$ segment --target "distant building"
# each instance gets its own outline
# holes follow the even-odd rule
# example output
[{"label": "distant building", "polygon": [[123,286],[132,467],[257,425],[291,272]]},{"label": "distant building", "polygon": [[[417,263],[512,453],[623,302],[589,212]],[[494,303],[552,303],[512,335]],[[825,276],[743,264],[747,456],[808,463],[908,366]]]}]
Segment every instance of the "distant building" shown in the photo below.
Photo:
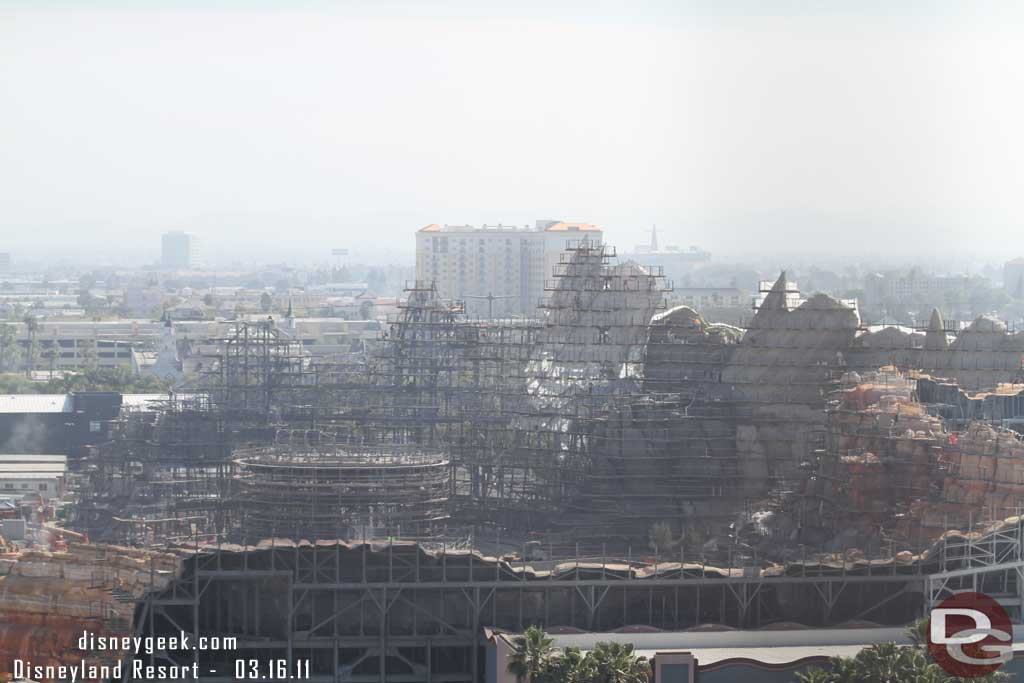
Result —
[{"label": "distant building", "polygon": [[630,258],[645,266],[660,267],[664,275],[676,285],[697,268],[711,261],[711,253],[694,246],[683,249],[672,244],[660,249],[656,228],[652,226],[649,244],[645,245],[636,245],[632,254],[626,254],[626,258]]},{"label": "distant building", "polygon": [[5,275],[11,273],[11,254],[8,252],[0,252],[0,275]]},{"label": "distant building", "polygon": [[[121,367],[142,375],[154,375],[162,378],[177,377],[182,372],[199,372],[196,364],[206,361],[199,354],[207,352],[214,353],[224,338],[230,337],[238,324],[238,320],[210,319],[207,306],[192,300],[166,310],[166,321],[127,319],[112,321],[92,321],[40,320],[31,332],[25,322],[12,323],[19,367],[25,366],[31,358],[31,369],[60,376],[62,372],[93,368]],[[311,355],[320,356],[350,352],[375,342],[382,330],[378,319],[352,319],[321,317],[287,318],[274,314],[276,329],[299,342]],[[366,311],[361,311],[360,300],[353,300],[352,316],[365,312],[377,316],[377,301],[370,299]],[[380,315],[397,313],[397,301],[382,299]],[[250,322],[267,320],[267,313],[240,316]]]},{"label": "distant building", "polygon": [[37,496],[44,502],[60,497],[64,493],[68,467],[66,454],[0,454],[0,494],[8,496]]},{"label": "distant building", "polygon": [[902,303],[911,303],[922,300],[932,304],[940,304],[947,297],[965,298],[973,280],[967,276],[937,276],[912,270],[906,273],[877,273],[867,276],[864,283],[865,297],[872,305],[886,300]]},{"label": "distant building", "polygon": [[1024,299],[1024,258],[1017,258],[1008,262],[1004,265],[1003,278],[1003,283],[1005,291],[1012,297],[1020,299]]},{"label": "distant building", "polygon": [[[816,629],[795,627],[775,630],[692,629],[684,632],[656,629],[601,633],[586,632],[578,629],[555,629],[547,634],[556,649],[576,648],[583,653],[594,652],[599,642],[632,646],[634,655],[646,658],[653,670],[655,683],[735,683],[775,683],[796,680],[797,674],[813,669],[828,669],[831,665],[829,657],[852,657],[877,642],[891,641],[906,647],[910,642],[904,628],[882,627]],[[484,632],[486,653],[484,682],[489,683],[516,683],[517,677],[508,671],[509,661],[516,651],[518,635],[487,628]]]},{"label": "distant building", "polygon": [[416,279],[422,282],[433,282],[443,298],[465,300],[467,313],[475,317],[524,315],[534,317],[545,294],[545,281],[550,285],[554,268],[569,243],[586,239],[599,243],[603,237],[601,229],[591,224],[551,220],[541,220],[533,228],[501,225],[485,225],[480,227],[431,224],[419,230],[416,237]]},{"label": "distant building", "polygon": [[123,303],[130,315],[137,316],[143,316],[152,315],[161,310],[167,298],[166,292],[160,287],[153,285],[147,286],[130,286],[124,290]]},{"label": "distant building", "polygon": [[131,366],[131,348],[156,341],[162,333],[162,323],[146,320],[125,319],[112,321],[73,321],[40,319],[33,331],[23,322],[13,323],[15,340],[20,347],[23,357],[31,360],[32,369],[60,370],[75,369],[94,365],[98,367]]},{"label": "distant building", "polygon": [[751,301],[750,294],[738,288],[675,287],[670,296],[672,302],[685,305],[699,312],[709,309],[718,308],[736,308],[749,309]]},{"label": "distant building", "polygon": [[0,454],[62,454],[74,456],[83,452],[88,447],[110,439],[109,422],[118,416],[123,396],[115,392],[77,392],[73,394],[21,394],[0,396]]},{"label": "distant building", "polygon": [[161,241],[161,265],[165,268],[188,270],[199,266],[199,246],[198,239],[195,235],[182,231],[172,231],[163,234]]}]

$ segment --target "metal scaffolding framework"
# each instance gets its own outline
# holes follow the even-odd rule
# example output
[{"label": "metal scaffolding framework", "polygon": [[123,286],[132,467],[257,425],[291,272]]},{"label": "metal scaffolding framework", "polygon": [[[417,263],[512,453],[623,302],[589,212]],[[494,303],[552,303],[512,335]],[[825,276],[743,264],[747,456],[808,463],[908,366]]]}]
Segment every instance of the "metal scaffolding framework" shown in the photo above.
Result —
[{"label": "metal scaffolding framework", "polygon": [[199,548],[165,589],[152,591],[139,603],[134,634],[154,636],[184,633],[238,639],[233,651],[171,651],[142,656],[147,664],[199,665],[202,681],[232,680],[236,659],[286,662],[290,672],[297,662],[310,662],[310,681],[403,681],[410,683],[484,680],[484,628],[518,632],[531,625],[610,631],[638,623],[673,631],[709,624],[754,628],[780,622],[822,627],[863,620],[898,625],[919,617],[938,602],[962,590],[982,591],[996,599],[1019,621],[1024,590],[1023,528],[1018,518],[995,526],[982,533],[952,534],[926,552],[902,562],[896,558],[852,561],[835,555],[766,569],[755,567],[724,569],[683,560],[641,563],[620,558],[578,558],[540,566],[507,561],[471,551],[429,551],[412,542],[295,544]]}]

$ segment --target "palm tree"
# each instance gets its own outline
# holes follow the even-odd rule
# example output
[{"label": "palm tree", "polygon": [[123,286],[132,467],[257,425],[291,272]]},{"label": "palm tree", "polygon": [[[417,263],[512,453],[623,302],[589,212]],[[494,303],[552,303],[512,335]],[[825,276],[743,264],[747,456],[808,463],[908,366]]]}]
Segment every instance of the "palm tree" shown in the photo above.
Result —
[{"label": "palm tree", "polygon": [[34,369],[36,358],[36,336],[38,329],[38,322],[35,316],[30,313],[24,317],[24,323],[26,324],[28,345],[26,369],[26,374],[29,374],[32,369]]},{"label": "palm tree", "polygon": [[661,554],[668,553],[675,544],[673,537],[671,525],[663,520],[652,525],[649,531],[649,544],[652,550],[657,554]]},{"label": "palm tree", "polygon": [[636,656],[633,651],[633,645],[614,642],[599,642],[587,657],[597,672],[596,676],[590,679],[595,683],[648,683],[651,676],[651,669],[645,658]]},{"label": "palm tree", "polygon": [[595,678],[597,674],[592,658],[583,654],[579,648],[573,647],[564,650],[555,660],[551,668],[551,680],[560,683],[591,683]]},{"label": "palm tree", "polygon": [[97,367],[97,344],[95,339],[85,338],[76,341],[76,348],[80,367],[86,370],[95,370]]},{"label": "palm tree", "polygon": [[0,323],[0,372],[5,371],[9,365],[13,367],[15,363],[9,362],[14,355],[16,340],[16,326],[5,323]]},{"label": "palm tree", "polygon": [[[956,683],[962,680],[948,674],[931,659],[923,642],[914,639],[921,634],[922,623],[927,627],[927,619],[915,623],[909,630],[915,645],[908,647],[901,647],[891,643],[873,644],[851,658],[833,657],[830,661],[830,669],[814,668],[796,675],[796,680],[801,683]],[[1009,679],[1005,673],[997,672],[984,677],[971,679],[975,683],[1003,683]]]},{"label": "palm tree", "polygon": [[508,671],[516,676],[518,682],[541,683],[548,675],[555,656],[553,644],[553,640],[545,634],[543,630],[536,626],[530,626],[523,634],[515,639],[516,652],[509,658]]},{"label": "palm tree", "polygon": [[835,669],[830,670],[822,668],[815,667],[803,672],[796,673],[798,683],[834,683]]},{"label": "palm tree", "polygon": [[930,619],[926,618],[920,618],[911,624],[906,630],[907,637],[911,640],[913,646],[919,649],[923,649],[927,648],[928,642],[928,633],[930,626]]},{"label": "palm tree", "polygon": [[48,361],[49,369],[49,380],[53,380],[54,376],[55,366],[58,355],[57,346],[50,346],[43,353],[43,357]]},{"label": "palm tree", "polygon": [[514,640],[516,651],[509,659],[507,670],[516,676],[518,681],[527,681],[531,683],[649,683],[652,676],[651,667],[645,658],[636,655],[631,644],[601,642],[596,644],[595,648],[584,655],[579,648],[568,648],[560,652],[553,647],[553,641],[538,627],[532,626]]}]

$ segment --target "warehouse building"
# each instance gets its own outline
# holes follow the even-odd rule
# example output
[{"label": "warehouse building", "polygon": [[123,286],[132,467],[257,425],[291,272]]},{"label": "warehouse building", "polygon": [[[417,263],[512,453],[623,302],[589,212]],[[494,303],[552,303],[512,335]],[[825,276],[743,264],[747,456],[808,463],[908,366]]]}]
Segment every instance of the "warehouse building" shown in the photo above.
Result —
[{"label": "warehouse building", "polygon": [[9,498],[30,495],[38,495],[44,503],[59,498],[64,494],[67,474],[67,456],[52,454],[0,454],[0,494]]}]

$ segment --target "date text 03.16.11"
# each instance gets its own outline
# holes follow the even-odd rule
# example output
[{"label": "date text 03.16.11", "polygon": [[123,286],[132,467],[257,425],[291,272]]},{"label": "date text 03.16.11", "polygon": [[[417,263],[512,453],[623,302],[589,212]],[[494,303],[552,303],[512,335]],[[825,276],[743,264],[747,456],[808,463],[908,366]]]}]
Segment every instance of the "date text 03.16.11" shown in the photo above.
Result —
[{"label": "date text 03.16.11", "polygon": [[287,659],[260,660],[256,659],[240,659],[235,661],[235,680],[258,681],[285,680],[308,680],[310,676],[310,659],[293,660],[290,665]]}]

